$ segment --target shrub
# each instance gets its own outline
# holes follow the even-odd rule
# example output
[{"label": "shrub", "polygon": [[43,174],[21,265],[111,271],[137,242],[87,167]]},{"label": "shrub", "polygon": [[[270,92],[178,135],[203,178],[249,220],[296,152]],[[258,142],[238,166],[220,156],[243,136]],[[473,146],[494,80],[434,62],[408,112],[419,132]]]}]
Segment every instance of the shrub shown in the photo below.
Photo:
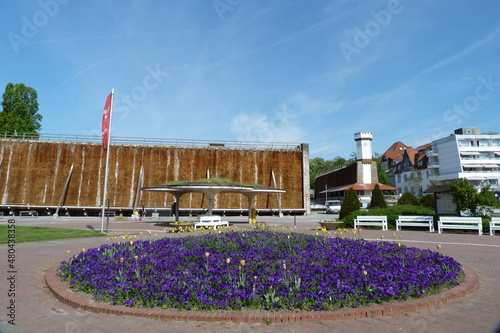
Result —
[{"label": "shrub", "polygon": [[399,205],[414,205],[416,206],[420,204],[418,199],[414,194],[410,192],[406,192],[401,196],[397,203]]},{"label": "shrub", "polygon": [[433,194],[429,194],[420,198],[420,204],[424,207],[430,208],[435,210],[435,201],[434,196]]},{"label": "shrub", "polygon": [[435,215],[434,210],[424,207],[420,206],[404,205],[394,205],[387,208],[373,208],[367,211],[363,210],[354,211],[349,215],[342,219],[343,224],[338,227],[345,228],[352,228],[354,224],[353,220],[358,216],[374,215],[387,216],[389,228],[395,228],[395,222],[400,215]]},{"label": "shrub", "polygon": [[375,208],[387,208],[387,204],[384,198],[383,193],[380,188],[378,184],[377,183],[373,191],[371,200],[370,209]]},{"label": "shrub", "polygon": [[347,191],[347,192],[341,205],[339,216],[340,219],[351,214],[351,213],[360,209],[361,208],[361,204],[358,198],[356,191],[352,188]]}]

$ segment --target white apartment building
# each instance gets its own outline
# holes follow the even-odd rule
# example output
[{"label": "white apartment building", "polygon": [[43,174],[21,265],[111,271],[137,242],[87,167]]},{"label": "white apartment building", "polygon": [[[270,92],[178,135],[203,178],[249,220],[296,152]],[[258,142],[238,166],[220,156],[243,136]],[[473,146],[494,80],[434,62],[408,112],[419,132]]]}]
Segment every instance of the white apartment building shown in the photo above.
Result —
[{"label": "white apartment building", "polygon": [[447,137],[432,141],[432,146],[431,151],[427,152],[427,168],[432,171],[435,180],[450,180],[460,178],[465,178],[478,187],[489,185],[495,191],[500,191],[500,135],[494,135],[480,134],[479,128],[462,128],[454,131],[454,133]]}]

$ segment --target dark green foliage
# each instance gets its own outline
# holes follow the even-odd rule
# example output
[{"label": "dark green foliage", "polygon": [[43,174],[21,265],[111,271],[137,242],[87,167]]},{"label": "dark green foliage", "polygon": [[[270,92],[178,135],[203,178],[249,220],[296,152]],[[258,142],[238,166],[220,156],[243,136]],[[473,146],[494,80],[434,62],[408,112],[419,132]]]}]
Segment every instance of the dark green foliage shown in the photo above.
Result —
[{"label": "dark green foliage", "polygon": [[495,193],[491,188],[489,185],[488,186],[482,187],[478,195],[479,204],[482,206],[493,207],[500,207],[500,202],[495,195]]},{"label": "dark green foliage", "polygon": [[391,186],[395,186],[390,182],[388,174],[383,170],[381,163],[377,161],[377,171],[379,183]]},{"label": "dark green foliage", "polygon": [[469,210],[472,215],[475,216],[478,202],[476,197],[477,195],[477,191],[473,184],[466,179],[455,179],[449,183],[451,188],[450,193],[452,196],[452,201],[456,206],[456,212],[460,215],[461,210]]},{"label": "dark green foliage", "polygon": [[370,206],[370,210],[374,208],[387,208],[387,204],[384,198],[383,193],[380,188],[378,184],[376,184],[372,194],[371,202]]},{"label": "dark green foliage", "polygon": [[341,157],[338,156],[331,160],[326,160],[320,157],[314,158],[309,161],[310,176],[310,188],[313,189],[315,185],[315,180],[316,176],[342,167],[346,165],[346,164],[350,162]]},{"label": "dark green foliage", "polygon": [[461,211],[466,211],[473,216],[484,215],[491,210],[491,207],[499,207],[500,203],[495,196],[495,194],[491,189],[489,185],[482,187],[478,194],[476,187],[466,179],[455,179],[449,183],[451,188],[450,193],[453,198],[452,200],[457,206],[456,212],[460,215]]},{"label": "dark green foliage", "polygon": [[433,194],[429,194],[420,198],[420,206],[421,204],[424,208],[425,207],[432,209],[435,209],[435,201],[434,196]]},{"label": "dark green foliage", "polygon": [[387,216],[389,228],[395,228],[395,222],[400,215],[433,215],[435,214],[434,210],[424,207],[420,206],[404,205],[396,205],[385,208],[373,208],[369,210],[361,210],[355,211],[341,219],[343,223],[338,227],[343,228],[352,228],[354,223],[353,221],[357,216],[376,215],[383,216]]},{"label": "dark green foliage", "polygon": [[0,112],[0,132],[34,133],[38,133],[41,128],[41,124],[42,116],[38,112],[37,94],[36,90],[23,84],[16,84],[8,83],[6,87],[5,92],[2,97],[2,112]]},{"label": "dark green foliage", "polygon": [[342,203],[339,215],[340,220],[341,219],[355,211],[357,211],[361,208],[361,204],[358,198],[356,191],[352,188],[347,191],[347,192]]},{"label": "dark green foliage", "polygon": [[416,205],[418,206],[420,204],[418,199],[414,194],[410,192],[406,192],[401,196],[397,203],[399,205]]}]

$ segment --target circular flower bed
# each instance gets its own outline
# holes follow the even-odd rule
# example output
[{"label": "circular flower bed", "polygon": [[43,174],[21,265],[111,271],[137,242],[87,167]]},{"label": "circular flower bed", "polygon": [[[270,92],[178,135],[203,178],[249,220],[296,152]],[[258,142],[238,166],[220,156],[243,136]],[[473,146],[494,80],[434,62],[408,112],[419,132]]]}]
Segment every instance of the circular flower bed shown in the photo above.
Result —
[{"label": "circular flower bed", "polygon": [[362,239],[348,239],[321,237],[303,234],[262,231],[216,233],[182,238],[169,238],[113,244],[86,250],[61,263],[58,275],[74,289],[91,294],[99,301],[138,307],[155,307],[191,310],[241,309],[278,310],[330,310],[419,297],[438,292],[453,285],[457,285],[462,276],[461,265],[451,258],[429,250],[421,250],[387,242],[369,242]]}]

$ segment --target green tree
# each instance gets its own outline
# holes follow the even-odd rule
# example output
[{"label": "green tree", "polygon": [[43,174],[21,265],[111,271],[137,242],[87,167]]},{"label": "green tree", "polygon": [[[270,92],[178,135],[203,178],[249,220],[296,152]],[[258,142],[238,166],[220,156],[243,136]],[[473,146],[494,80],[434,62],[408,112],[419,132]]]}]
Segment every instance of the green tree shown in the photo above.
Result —
[{"label": "green tree", "polygon": [[377,171],[379,182],[379,183],[391,186],[394,186],[390,180],[388,175],[383,169],[381,163],[380,163],[377,158],[376,162],[377,164]]},{"label": "green tree", "polygon": [[407,181],[413,194],[417,194],[421,186],[422,182],[423,179],[421,175],[420,176],[416,170],[412,170],[414,171],[411,171]]},{"label": "green tree", "polygon": [[342,202],[339,217],[341,219],[349,215],[353,212],[358,210],[361,208],[361,204],[358,198],[356,191],[352,188],[350,188],[347,192]]},{"label": "green tree", "polygon": [[378,184],[377,183],[372,193],[370,208],[387,208],[387,204],[384,198],[383,193]]},{"label": "green tree", "polygon": [[326,160],[320,157],[317,157],[309,161],[310,177],[310,186],[313,190],[315,184],[315,180],[316,176],[345,166],[347,161],[343,157],[338,156],[331,160]]},{"label": "green tree", "polygon": [[452,201],[456,206],[456,211],[459,216],[460,212],[468,209],[472,215],[476,217],[476,213],[478,204],[477,191],[474,185],[464,178],[452,180],[449,184],[451,189],[450,188],[450,193],[452,197]]},{"label": "green tree", "polygon": [[434,195],[432,194],[428,194],[420,198],[420,204],[424,207],[435,209],[435,202]]},{"label": "green tree", "polygon": [[479,212],[483,215],[492,210],[491,207],[500,207],[500,203],[496,197],[494,191],[491,190],[490,186],[483,186],[478,193],[475,186],[466,179],[456,179],[450,182],[450,186],[451,188],[450,193],[452,196],[452,202],[456,204],[457,208],[456,210],[459,215],[461,211],[469,211],[472,216],[477,216]]},{"label": "green tree", "polygon": [[37,94],[36,90],[23,84],[18,84],[8,83],[6,86],[5,91],[2,97],[2,110],[0,113],[0,132],[38,133],[41,128],[41,123],[42,117],[38,112]]},{"label": "green tree", "polygon": [[413,193],[409,192],[405,192],[400,198],[397,203],[399,205],[419,205],[419,203],[418,199]]},{"label": "green tree", "polygon": [[500,207],[500,202],[496,196],[495,197],[495,192],[491,189],[490,184],[486,186],[482,187],[479,193],[478,194],[478,199],[480,207],[479,208],[482,215],[486,215],[487,212],[492,212],[492,208],[496,208]]}]

